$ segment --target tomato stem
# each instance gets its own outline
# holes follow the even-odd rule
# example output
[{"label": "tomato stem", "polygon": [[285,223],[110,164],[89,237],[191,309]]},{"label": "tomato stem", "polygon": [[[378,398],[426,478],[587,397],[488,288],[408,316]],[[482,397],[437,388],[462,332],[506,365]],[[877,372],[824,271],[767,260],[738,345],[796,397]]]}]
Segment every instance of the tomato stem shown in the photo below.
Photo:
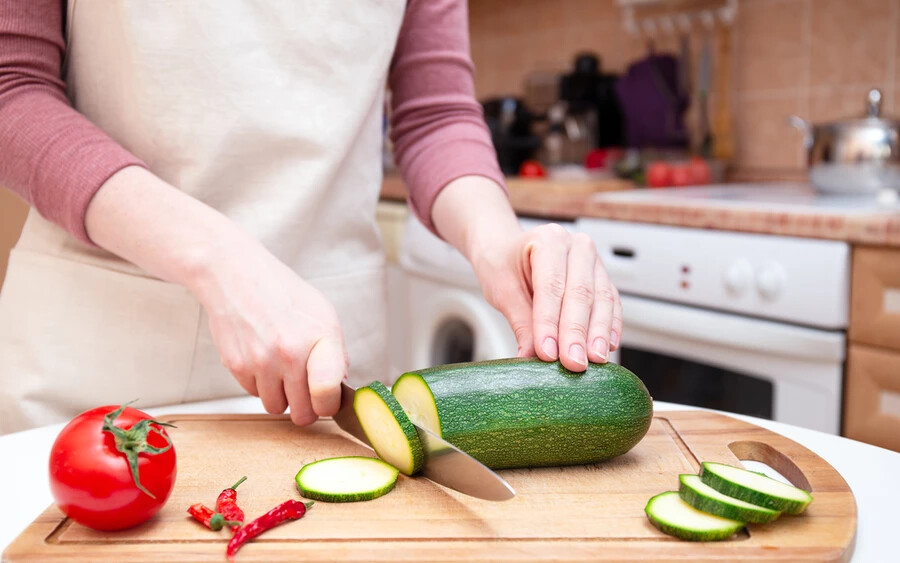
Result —
[{"label": "tomato stem", "polygon": [[[157,455],[165,452],[173,447],[171,438],[161,430],[158,426],[176,427],[175,425],[151,419],[142,419],[126,430],[113,424],[117,417],[121,415],[125,408],[136,401],[132,400],[107,414],[104,418],[103,432],[108,432],[113,435],[117,450],[124,454],[129,464],[135,486],[150,497],[156,499],[154,495],[141,484],[139,474],[138,456],[142,453],[149,455]],[[150,431],[156,433],[166,441],[166,446],[161,448],[150,445],[147,440]],[[157,426],[149,426],[153,423]]]}]

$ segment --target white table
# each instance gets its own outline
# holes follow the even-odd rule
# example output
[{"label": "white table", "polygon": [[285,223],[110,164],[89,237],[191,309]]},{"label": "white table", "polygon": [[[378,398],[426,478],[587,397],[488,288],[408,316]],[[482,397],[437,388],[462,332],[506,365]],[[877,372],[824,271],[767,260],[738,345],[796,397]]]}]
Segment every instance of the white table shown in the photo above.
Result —
[{"label": "white table", "polygon": [[[819,432],[750,417],[731,415],[780,433],[817,453],[840,472],[853,490],[858,506],[858,529],[853,561],[869,563],[896,561],[896,508],[900,503],[900,454],[880,448]],[[53,441],[63,425],[59,424],[7,435],[0,436],[0,551],[6,547],[20,532],[52,502],[47,480],[47,462]],[[156,408],[144,410],[155,416],[170,413],[264,413],[258,398],[245,397]],[[655,402],[656,411],[692,409],[685,406]]]}]

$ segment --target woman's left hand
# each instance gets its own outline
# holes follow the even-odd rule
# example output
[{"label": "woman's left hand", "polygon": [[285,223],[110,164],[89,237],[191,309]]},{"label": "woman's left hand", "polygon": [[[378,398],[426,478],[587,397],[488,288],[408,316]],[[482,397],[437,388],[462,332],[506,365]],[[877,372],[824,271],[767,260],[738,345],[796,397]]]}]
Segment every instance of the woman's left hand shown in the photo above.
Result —
[{"label": "woman's left hand", "polygon": [[471,248],[471,260],[483,292],[489,303],[503,313],[515,333],[519,356],[537,356],[546,361],[560,360],[565,367],[573,371],[583,371],[589,362],[606,363],[610,351],[617,349],[622,331],[622,309],[618,292],[611,282],[590,237],[581,233],[571,234],[558,224],[546,224],[525,232],[512,230],[505,235],[495,233],[489,240],[475,241]]},{"label": "woman's left hand", "polygon": [[548,224],[523,232],[504,192],[489,179],[477,176],[466,176],[453,181],[439,194],[433,206],[432,215],[435,225],[444,238],[463,252],[472,264],[482,290],[489,303],[504,314],[513,330],[518,344],[518,355],[523,357],[536,356],[546,361],[560,360],[565,367],[573,371],[585,371],[588,362],[605,363],[611,350],[617,349],[622,332],[622,308],[618,292],[611,282],[590,238],[584,234],[571,234],[558,224]]}]

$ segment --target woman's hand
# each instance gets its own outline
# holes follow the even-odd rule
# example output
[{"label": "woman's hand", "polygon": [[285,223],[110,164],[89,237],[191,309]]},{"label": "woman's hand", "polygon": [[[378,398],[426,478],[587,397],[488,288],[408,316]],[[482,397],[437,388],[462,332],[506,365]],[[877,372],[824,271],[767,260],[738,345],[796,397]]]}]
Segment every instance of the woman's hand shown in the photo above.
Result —
[{"label": "woman's hand", "polygon": [[86,226],[91,240],[161,278],[188,287],[209,313],[212,334],[223,363],[249,393],[259,396],[268,412],[281,414],[289,405],[293,422],[308,425],[318,417],[335,414],[340,404],[340,382],[347,374],[348,361],[336,312],[322,294],[303,280],[225,216],[139,167],[127,167],[110,177],[95,195],[87,211]]},{"label": "woman's hand", "polygon": [[612,284],[590,238],[583,234],[571,234],[559,225],[548,224],[523,233],[502,191],[491,181],[482,177],[468,176],[451,182],[439,195],[433,206],[432,217],[440,233],[470,260],[486,299],[506,317],[515,334],[519,356],[537,356],[546,361],[560,360],[565,367],[573,371],[583,371],[589,362],[606,362],[610,351],[618,347],[622,331],[622,308],[618,293]]},{"label": "woman's hand", "polygon": [[527,232],[498,233],[489,239],[474,242],[472,254],[473,266],[487,301],[506,316],[516,336],[519,356],[537,356],[546,361],[560,359],[564,366],[573,371],[584,371],[588,361],[601,363],[606,362],[610,351],[617,349],[622,329],[622,310],[618,292],[610,281],[590,238],[582,233],[571,234],[558,224],[546,224]]},{"label": "woman's hand", "polygon": [[232,248],[210,271],[210,275],[193,286],[209,316],[211,332],[223,364],[249,394],[259,396],[268,413],[281,414],[289,405],[292,421],[299,425],[311,424],[320,416],[330,416],[338,411],[341,396],[340,383],[347,376],[348,360],[336,311],[330,302],[315,288],[303,280],[260,245],[251,242],[247,248]]}]

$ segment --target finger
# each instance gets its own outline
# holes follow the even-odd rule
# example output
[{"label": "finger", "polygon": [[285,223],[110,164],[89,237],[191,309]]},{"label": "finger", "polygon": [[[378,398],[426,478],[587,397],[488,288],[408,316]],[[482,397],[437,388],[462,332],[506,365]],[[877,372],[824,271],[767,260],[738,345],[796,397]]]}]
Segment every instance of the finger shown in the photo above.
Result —
[{"label": "finger", "polygon": [[592,362],[601,363],[607,362],[610,349],[610,341],[614,304],[617,299],[615,291],[603,265],[597,259],[594,266],[595,284],[595,294],[588,334],[589,350],[589,358]]},{"label": "finger", "polygon": [[311,351],[307,363],[308,381],[312,410],[319,416],[330,416],[336,413],[340,407],[341,392],[340,383],[346,377],[347,371],[346,353],[341,337],[325,337],[316,342]]},{"label": "finger", "polygon": [[594,298],[595,277],[594,273],[596,254],[593,243],[589,237],[583,234],[573,235],[568,257],[566,286],[561,307],[559,326],[560,358],[562,365],[572,371],[584,371],[588,365],[587,347],[588,330]]},{"label": "finger", "polygon": [[517,344],[517,357],[534,357],[535,355],[532,327],[532,303],[527,288],[523,286],[517,290],[506,291],[497,304],[497,308],[506,318],[514,334]]},{"label": "finger", "polygon": [[560,312],[566,284],[567,260],[569,249],[569,237],[562,227],[557,225],[552,230],[548,229],[543,232],[548,233],[533,244],[530,262],[534,295],[533,300],[533,342],[536,353],[543,361],[553,361],[559,358],[558,337]]},{"label": "finger", "polygon": [[284,391],[290,406],[290,414],[292,422],[299,426],[306,426],[316,421],[318,417],[312,409],[308,384],[307,367],[306,363],[302,361],[296,361],[291,363],[284,375]]},{"label": "finger", "polygon": [[613,287],[614,291],[614,303],[612,319],[612,328],[610,334],[610,350],[616,350],[619,348],[621,337],[623,330],[623,310],[620,296],[617,290]]},{"label": "finger", "polygon": [[259,392],[259,396],[267,412],[271,414],[281,414],[286,410],[288,403],[284,390],[282,375],[272,371],[260,374],[256,378],[256,386]]}]

